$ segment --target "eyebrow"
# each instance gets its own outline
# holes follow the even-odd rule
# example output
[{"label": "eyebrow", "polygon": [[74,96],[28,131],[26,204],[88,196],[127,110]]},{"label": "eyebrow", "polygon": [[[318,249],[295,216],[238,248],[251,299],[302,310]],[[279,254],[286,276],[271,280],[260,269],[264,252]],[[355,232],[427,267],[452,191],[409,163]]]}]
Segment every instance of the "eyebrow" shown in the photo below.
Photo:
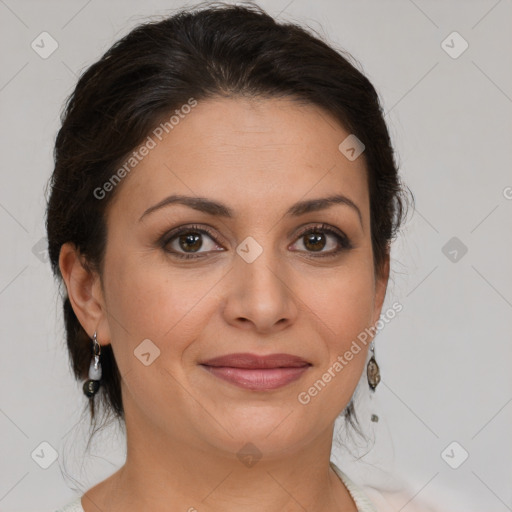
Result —
[{"label": "eyebrow", "polygon": [[[146,216],[160,209],[173,204],[179,204],[184,205],[196,210],[207,214],[231,219],[235,216],[233,210],[225,204],[209,199],[202,197],[195,197],[180,195],[171,195],[147,209],[142,215],[139,220],[140,221]],[[326,209],[335,204],[345,205],[353,209],[358,215],[362,227],[363,225],[362,214],[357,205],[349,198],[340,194],[335,194],[327,197],[301,201],[294,204],[286,211],[285,216],[297,217],[307,213],[314,212]]]}]

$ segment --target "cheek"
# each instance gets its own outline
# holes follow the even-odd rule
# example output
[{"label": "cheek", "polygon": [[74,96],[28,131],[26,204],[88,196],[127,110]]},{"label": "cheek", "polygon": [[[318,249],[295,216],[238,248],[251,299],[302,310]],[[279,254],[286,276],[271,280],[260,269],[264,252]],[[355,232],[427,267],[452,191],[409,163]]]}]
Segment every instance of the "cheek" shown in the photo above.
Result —
[{"label": "cheek", "polygon": [[374,293],[372,272],[362,269],[357,272],[340,272],[339,276],[329,281],[329,286],[323,288],[322,292],[310,297],[308,305],[320,320],[317,325],[324,342],[321,361],[316,371],[306,383],[297,398],[299,403],[305,406],[312,416],[333,421],[347,405],[364,371],[370,339],[365,331],[371,324],[372,318]]},{"label": "cheek", "polygon": [[364,370],[370,338],[365,330],[371,326],[373,316],[374,288],[373,267],[363,264],[365,258],[359,258],[360,264],[348,266],[333,275],[331,279],[325,280],[321,290],[309,296],[307,304],[320,320],[317,326],[324,341],[323,353],[318,370],[308,385],[317,386],[312,391],[312,396],[318,396],[315,407],[326,407],[325,414],[340,410],[347,404]]},{"label": "cheek", "polygon": [[171,270],[168,264],[155,262],[145,258],[121,256],[110,260],[113,264],[106,260],[105,273],[108,277],[108,302],[107,306],[111,315],[110,324],[118,336],[112,335],[113,340],[121,340],[124,346],[128,345],[132,351],[145,339],[150,339],[162,350],[171,350],[176,353],[181,351],[203,328],[201,322],[207,321],[208,313],[205,309],[208,301],[203,300],[218,279],[211,273],[207,276],[181,270]]},{"label": "cheek", "polygon": [[[334,274],[328,279],[322,280],[322,286],[312,293],[307,293],[305,301],[308,307],[315,312],[324,325],[329,334],[328,338],[334,346],[341,348],[347,343],[350,345],[352,339],[356,339],[357,335],[366,328],[370,326],[373,317],[374,299],[374,282],[372,270],[367,268],[355,268],[351,270],[344,269]],[[316,289],[306,282],[302,286],[307,286],[311,291]]]}]

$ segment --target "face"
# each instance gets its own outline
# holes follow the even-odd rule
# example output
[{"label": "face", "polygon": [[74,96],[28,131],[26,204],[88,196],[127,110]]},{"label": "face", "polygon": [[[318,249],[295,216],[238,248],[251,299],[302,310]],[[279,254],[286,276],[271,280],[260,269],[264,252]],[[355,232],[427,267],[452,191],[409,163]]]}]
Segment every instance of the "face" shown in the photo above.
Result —
[{"label": "face", "polygon": [[[301,105],[288,99],[218,99],[199,102],[161,141],[153,137],[157,143],[121,183],[107,213],[107,243],[101,286],[102,313],[98,318],[98,337],[102,343],[111,343],[122,378],[122,391],[127,417],[134,424],[158,430],[178,442],[235,454],[248,440],[269,455],[305,445],[328,430],[349,401],[364,369],[369,339],[349,360],[344,356],[360,333],[378,321],[388,277],[375,278],[370,233],[369,200],[364,154],[351,162],[337,148],[349,134],[318,107]],[[234,354],[259,356],[288,355],[265,361],[239,355],[216,363],[212,359]],[[183,196],[197,203],[164,202],[169,196]],[[310,202],[334,196],[343,199],[323,204]]]}]

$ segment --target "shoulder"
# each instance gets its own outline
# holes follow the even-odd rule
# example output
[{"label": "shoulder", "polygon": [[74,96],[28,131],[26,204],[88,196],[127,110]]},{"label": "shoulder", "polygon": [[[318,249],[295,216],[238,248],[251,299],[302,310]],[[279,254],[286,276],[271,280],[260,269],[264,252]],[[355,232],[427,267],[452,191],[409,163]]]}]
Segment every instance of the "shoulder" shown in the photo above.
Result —
[{"label": "shoulder", "polygon": [[437,509],[415,497],[415,494],[409,489],[394,492],[369,486],[359,486],[353,481],[340,469],[331,461],[331,465],[335,472],[339,475],[355,502],[359,512],[395,512],[407,505],[408,512],[437,512]]},{"label": "shoulder", "polygon": [[[356,484],[339,468],[331,461],[331,466],[333,469],[343,482],[349,492],[355,503],[359,512],[378,512],[373,503],[360,486]],[[379,507],[379,512],[382,510]]]},{"label": "shoulder", "polygon": [[66,505],[56,510],[55,512],[84,512],[83,508],[81,504],[81,497],[77,497],[71,502],[70,502]]}]

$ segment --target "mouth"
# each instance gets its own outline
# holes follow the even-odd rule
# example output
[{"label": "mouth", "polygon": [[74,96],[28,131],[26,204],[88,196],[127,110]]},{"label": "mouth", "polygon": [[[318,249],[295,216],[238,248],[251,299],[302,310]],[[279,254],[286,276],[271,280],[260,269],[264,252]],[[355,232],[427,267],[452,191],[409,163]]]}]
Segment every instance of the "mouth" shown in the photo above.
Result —
[{"label": "mouth", "polygon": [[262,391],[278,389],[300,378],[312,364],[299,357],[287,354],[274,354],[262,356],[244,353],[217,357],[200,363],[200,365],[214,376],[244,389]]}]

